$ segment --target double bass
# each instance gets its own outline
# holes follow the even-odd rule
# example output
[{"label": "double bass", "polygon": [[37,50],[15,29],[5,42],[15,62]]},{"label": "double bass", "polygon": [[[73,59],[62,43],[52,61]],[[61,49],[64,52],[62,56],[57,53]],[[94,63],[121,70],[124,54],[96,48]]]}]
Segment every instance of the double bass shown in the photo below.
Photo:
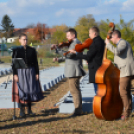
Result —
[{"label": "double bass", "polygon": [[[111,121],[120,118],[123,110],[123,105],[122,100],[120,96],[119,90],[119,86],[120,72],[118,68],[114,66],[112,62],[108,59],[107,58],[107,49],[105,46],[105,50],[102,64],[96,72],[95,77],[95,84],[96,82],[98,87],[97,90],[97,94],[98,95],[94,96],[93,103],[93,111],[95,115],[98,119],[108,120]],[[114,23],[110,23],[109,26],[111,28],[108,33],[107,38],[110,39],[111,37],[112,32],[113,32],[115,27]]]}]

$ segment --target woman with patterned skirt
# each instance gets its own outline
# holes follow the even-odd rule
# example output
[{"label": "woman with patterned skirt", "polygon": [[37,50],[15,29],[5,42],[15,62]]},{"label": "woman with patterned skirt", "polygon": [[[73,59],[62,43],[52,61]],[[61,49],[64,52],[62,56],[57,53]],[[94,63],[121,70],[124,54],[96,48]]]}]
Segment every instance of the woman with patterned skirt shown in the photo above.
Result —
[{"label": "woman with patterned skirt", "polygon": [[23,104],[27,103],[28,109],[28,113],[29,115],[33,115],[33,113],[31,109],[31,102],[35,102],[39,101],[43,99],[43,96],[39,80],[39,70],[37,58],[36,51],[35,49],[29,46],[27,46],[27,35],[25,34],[21,34],[19,37],[19,41],[21,45],[21,46],[13,50],[13,53],[12,58],[21,58],[23,59],[25,63],[27,68],[23,69],[15,69],[13,66],[13,77],[12,94],[12,101],[14,102],[18,102],[20,107],[20,117],[24,117],[25,115],[25,105]]}]

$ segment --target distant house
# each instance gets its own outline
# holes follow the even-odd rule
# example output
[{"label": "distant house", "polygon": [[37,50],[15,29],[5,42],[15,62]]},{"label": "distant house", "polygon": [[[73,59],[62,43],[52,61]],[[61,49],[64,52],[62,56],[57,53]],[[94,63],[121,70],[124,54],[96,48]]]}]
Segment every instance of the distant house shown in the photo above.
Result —
[{"label": "distant house", "polygon": [[17,28],[15,29],[14,29],[13,33],[15,37],[16,35],[16,37],[20,35],[20,33],[29,34],[30,34],[34,35],[35,33],[34,28]]},{"label": "distant house", "polygon": [[46,34],[45,35],[46,39],[47,39],[51,38],[53,33],[57,31],[56,30],[55,28],[49,28],[49,32]]},{"label": "distant house", "polygon": [[19,38],[17,37],[13,37],[11,38],[7,38],[7,43],[12,43],[17,39]]},{"label": "distant house", "polygon": [[[20,33],[30,34],[36,36],[35,33],[35,29],[33,28],[17,28],[15,29],[14,29],[13,33],[15,37],[18,37]],[[51,39],[52,34],[57,30],[54,28],[50,28],[46,29],[47,31],[47,33],[45,35],[45,40],[49,39],[50,37]]]},{"label": "distant house", "polygon": [[7,38],[4,37],[0,38],[0,43],[6,43],[6,39]]},{"label": "distant house", "polygon": [[[36,36],[35,32],[35,28],[15,28],[13,32],[14,37],[7,38],[7,41],[5,37],[1,38],[0,39],[0,43],[4,42],[4,43],[8,42],[6,43],[13,43],[17,38],[18,40],[18,38],[21,33],[24,33],[28,35],[29,34],[34,35],[32,36]],[[44,41],[50,38],[51,38],[53,33],[57,31],[56,30],[55,28],[47,28],[49,29],[45,29],[47,30],[45,35],[44,36]]]},{"label": "distant house", "polygon": [[[16,30],[15,28],[13,32],[14,36],[14,37],[7,38],[7,41],[5,37],[1,38],[0,39],[0,43],[3,43],[1,42],[6,43],[7,42],[8,43],[12,43],[17,39],[19,38],[20,33],[30,34],[34,36],[35,36],[35,29],[33,28],[25,28],[19,29],[21,28],[16,28]],[[54,28],[49,28],[46,34],[45,35],[45,40],[44,41],[52,37],[52,34],[57,30]]]},{"label": "distant house", "polygon": [[17,39],[19,38],[17,37],[15,37],[7,38],[7,41],[5,37],[1,38],[0,39],[0,43],[12,43]]}]

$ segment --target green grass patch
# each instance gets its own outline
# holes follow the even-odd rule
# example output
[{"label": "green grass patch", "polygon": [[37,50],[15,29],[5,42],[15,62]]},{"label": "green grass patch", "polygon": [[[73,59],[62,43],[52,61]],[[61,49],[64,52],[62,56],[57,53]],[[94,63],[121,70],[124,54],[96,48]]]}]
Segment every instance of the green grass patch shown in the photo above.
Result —
[{"label": "green grass patch", "polygon": [[38,58],[38,62],[40,69],[42,69],[53,66],[59,66],[59,63],[57,62],[53,62],[53,60],[52,62],[53,58]]},{"label": "green grass patch", "polygon": [[11,63],[12,60],[11,56],[2,56],[4,57],[0,57],[0,60],[5,63]]},{"label": "green grass patch", "polygon": [[11,43],[5,43],[7,47],[7,49],[13,46],[17,46],[15,44]]},{"label": "green grass patch", "polygon": [[[38,62],[40,69],[42,69],[48,67],[55,66],[59,66],[59,63],[57,62],[53,63],[53,58],[38,58]],[[1,61],[5,63],[10,63],[10,65],[12,60],[11,56],[4,56],[0,58]]]}]

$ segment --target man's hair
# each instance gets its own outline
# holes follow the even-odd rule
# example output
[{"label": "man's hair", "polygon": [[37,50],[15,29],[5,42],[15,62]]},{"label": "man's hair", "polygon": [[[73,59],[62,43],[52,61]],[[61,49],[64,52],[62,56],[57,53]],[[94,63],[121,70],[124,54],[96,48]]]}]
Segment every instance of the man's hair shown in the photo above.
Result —
[{"label": "man's hair", "polygon": [[91,30],[95,32],[97,36],[100,34],[100,31],[98,27],[96,26],[94,26],[90,28]]},{"label": "man's hair", "polygon": [[111,34],[114,35],[116,34],[118,37],[119,38],[121,38],[121,32],[118,30],[113,30],[115,31]]},{"label": "man's hair", "polygon": [[27,35],[23,33],[22,32],[19,36],[19,39],[23,36],[27,37]]},{"label": "man's hair", "polygon": [[75,35],[75,38],[77,38],[77,33],[75,29],[74,28],[70,28],[67,32],[71,32],[70,33]]}]

